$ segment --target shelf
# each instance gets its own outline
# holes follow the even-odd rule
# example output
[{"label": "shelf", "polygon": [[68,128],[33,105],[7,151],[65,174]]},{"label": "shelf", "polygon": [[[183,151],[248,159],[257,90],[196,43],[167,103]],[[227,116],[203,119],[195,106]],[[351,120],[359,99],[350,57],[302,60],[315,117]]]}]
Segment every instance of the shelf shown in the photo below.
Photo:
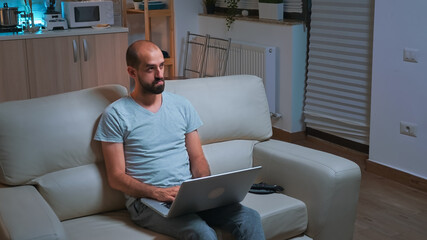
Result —
[{"label": "shelf", "polygon": [[[265,19],[261,19],[257,16],[250,16],[246,17],[240,16],[236,16],[235,19],[237,20],[254,22],[270,24],[290,25],[295,25],[304,24],[304,21],[296,19],[291,19],[275,20]],[[218,18],[226,18],[226,16],[224,13],[220,13],[210,14],[200,13],[199,16],[209,17]]]},{"label": "shelf", "polygon": [[[171,9],[162,9],[160,10],[149,10],[149,13],[150,17],[158,17],[162,16],[166,17],[170,17],[172,14],[170,10]],[[144,10],[132,9],[127,9],[127,13],[130,14],[144,14]]]},{"label": "shelf", "polygon": [[164,17],[167,22],[169,26],[168,31],[169,32],[168,36],[169,46],[168,50],[171,58],[165,58],[165,64],[168,68],[168,76],[172,76],[176,75],[175,70],[175,46],[174,13],[174,0],[168,0],[167,9],[156,9],[150,10],[146,8],[149,6],[149,0],[144,0],[144,6],[147,7],[143,10],[137,9],[127,9],[127,1],[122,0],[122,5],[122,17],[123,27],[127,27],[127,15],[140,14],[144,14],[144,22],[145,28],[144,32],[146,40],[152,40],[151,35],[151,18],[156,17]]},{"label": "shelf", "polygon": [[173,58],[167,58],[163,59],[165,60],[165,65],[168,66],[173,65],[175,61],[175,59]]}]

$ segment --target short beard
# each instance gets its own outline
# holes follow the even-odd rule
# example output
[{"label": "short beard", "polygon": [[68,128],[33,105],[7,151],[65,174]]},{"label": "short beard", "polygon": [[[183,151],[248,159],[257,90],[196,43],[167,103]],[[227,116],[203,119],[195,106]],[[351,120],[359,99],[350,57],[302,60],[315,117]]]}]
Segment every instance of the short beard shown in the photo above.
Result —
[{"label": "short beard", "polygon": [[[164,78],[156,78],[153,82],[152,84],[148,84],[144,83],[139,80],[141,86],[143,91],[148,92],[146,93],[156,94],[160,94],[164,91],[165,85],[165,83]],[[163,82],[163,84],[156,86],[158,82]]]}]

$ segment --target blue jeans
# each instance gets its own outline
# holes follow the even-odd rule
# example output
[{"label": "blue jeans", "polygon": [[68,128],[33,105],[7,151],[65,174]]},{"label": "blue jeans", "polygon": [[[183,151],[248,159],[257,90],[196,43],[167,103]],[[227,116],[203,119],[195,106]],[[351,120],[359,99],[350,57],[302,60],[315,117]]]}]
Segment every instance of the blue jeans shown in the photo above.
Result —
[{"label": "blue jeans", "polygon": [[211,227],[216,227],[220,229],[231,233],[236,240],[261,240],[265,238],[261,222],[260,215],[254,210],[238,203],[205,211],[173,218],[165,218],[153,211],[138,200],[137,200],[127,208],[132,220],[139,226],[167,235],[171,236],[177,239],[194,240],[217,240],[216,232]]}]

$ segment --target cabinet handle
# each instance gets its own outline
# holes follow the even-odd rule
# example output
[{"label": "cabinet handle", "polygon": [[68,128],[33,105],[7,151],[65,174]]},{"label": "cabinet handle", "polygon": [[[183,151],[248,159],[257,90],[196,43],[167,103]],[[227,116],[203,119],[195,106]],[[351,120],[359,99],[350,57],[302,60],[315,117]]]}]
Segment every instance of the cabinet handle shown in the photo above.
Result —
[{"label": "cabinet handle", "polygon": [[74,62],[75,64],[78,60],[78,51],[77,44],[76,40],[73,40],[73,50]]},{"label": "cabinet handle", "polygon": [[86,39],[83,39],[84,54],[84,61],[87,61],[88,59],[88,45]]}]

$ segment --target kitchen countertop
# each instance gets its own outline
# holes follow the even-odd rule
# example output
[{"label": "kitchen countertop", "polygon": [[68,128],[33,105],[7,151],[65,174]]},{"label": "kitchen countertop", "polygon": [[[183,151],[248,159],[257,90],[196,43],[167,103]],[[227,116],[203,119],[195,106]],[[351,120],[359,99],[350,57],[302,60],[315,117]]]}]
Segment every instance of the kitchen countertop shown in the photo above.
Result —
[{"label": "kitchen countertop", "polygon": [[9,40],[32,39],[36,38],[59,37],[81,35],[102,34],[115,33],[128,32],[128,28],[120,27],[113,27],[115,26],[109,28],[103,29],[83,28],[79,28],[64,30],[46,31],[48,30],[40,30],[34,33],[25,32],[13,33],[0,33],[0,41],[5,40]]}]

